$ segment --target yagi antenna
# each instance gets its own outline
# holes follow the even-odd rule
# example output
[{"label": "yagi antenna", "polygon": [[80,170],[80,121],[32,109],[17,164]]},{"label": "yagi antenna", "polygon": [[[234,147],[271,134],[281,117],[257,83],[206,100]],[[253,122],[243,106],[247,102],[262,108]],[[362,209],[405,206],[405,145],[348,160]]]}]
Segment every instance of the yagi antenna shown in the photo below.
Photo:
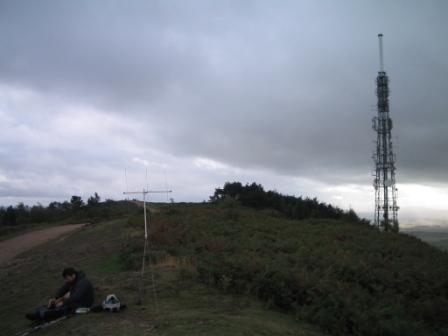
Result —
[{"label": "yagi antenna", "polygon": [[[164,172],[165,184],[165,188],[168,189],[167,177],[166,170],[165,168]],[[167,191],[166,195],[166,199],[167,203],[169,202],[168,193]]]},{"label": "yagi antenna", "polygon": [[147,227],[148,227],[147,223],[146,208],[146,195],[152,193],[170,193],[173,191],[171,190],[150,190],[144,189],[141,191],[137,191],[123,192],[123,194],[128,195],[135,194],[139,194],[143,195],[143,200],[144,216],[145,236],[145,241],[148,237],[148,232]]},{"label": "yagi antenna", "polygon": [[[171,193],[171,190],[148,190],[148,188],[139,191],[127,191],[122,193],[126,195],[137,194],[141,194],[143,197],[144,219],[144,247],[141,272],[141,277],[139,287],[139,304],[143,303],[142,302],[142,294],[144,274],[145,270],[146,258],[149,247],[148,240],[148,226],[146,210],[146,195],[152,193]],[[154,276],[152,272],[151,273],[152,280],[153,286],[153,290],[155,303],[157,304],[157,293],[156,295]],[[149,264],[150,267],[150,261]]]},{"label": "yagi antenna", "polygon": [[146,187],[147,191],[149,189],[148,180],[148,170],[146,166],[145,171],[145,179]]},{"label": "yagi antenna", "polygon": [[128,192],[128,187],[127,176],[127,172],[125,167],[124,171],[125,179],[125,184],[126,192]]}]

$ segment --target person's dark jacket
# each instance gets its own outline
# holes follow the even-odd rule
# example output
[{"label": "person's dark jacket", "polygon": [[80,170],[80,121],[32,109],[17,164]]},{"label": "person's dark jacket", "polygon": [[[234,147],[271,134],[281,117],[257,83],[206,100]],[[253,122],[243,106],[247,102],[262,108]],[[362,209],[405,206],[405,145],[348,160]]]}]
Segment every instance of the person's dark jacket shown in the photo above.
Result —
[{"label": "person's dark jacket", "polygon": [[64,299],[63,303],[71,309],[75,309],[81,307],[89,307],[93,305],[94,299],[94,290],[92,285],[83,271],[76,272],[76,277],[73,283],[67,283],[58,290],[54,298],[59,298],[63,296],[68,292],[70,292],[70,298]]}]

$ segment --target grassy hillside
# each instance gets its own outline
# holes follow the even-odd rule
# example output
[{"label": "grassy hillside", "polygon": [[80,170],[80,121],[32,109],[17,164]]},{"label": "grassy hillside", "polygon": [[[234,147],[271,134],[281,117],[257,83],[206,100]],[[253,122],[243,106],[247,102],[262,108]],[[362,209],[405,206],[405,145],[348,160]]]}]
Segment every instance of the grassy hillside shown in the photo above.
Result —
[{"label": "grassy hillside", "polygon": [[[193,276],[194,271],[189,263],[181,263],[178,258],[162,258],[153,266],[156,283],[157,300],[154,300],[149,273],[145,279],[147,289],[144,294],[143,305],[137,305],[139,272],[132,270],[127,270],[122,262],[121,252],[129,241],[134,242],[139,250],[142,245],[140,232],[141,224],[135,229],[127,224],[127,219],[118,219],[107,222],[97,223],[72,234],[41,246],[20,256],[16,261],[6,267],[0,267],[0,335],[11,335],[27,327],[28,323],[23,316],[32,306],[45,303],[62,281],[60,274],[63,268],[71,265],[85,271],[94,284],[98,303],[108,294],[115,293],[128,305],[128,309],[118,314],[109,314],[103,313],[78,316],[46,330],[41,331],[38,335],[183,335],[292,335],[315,336],[323,335],[316,329],[305,323],[296,321],[294,317],[283,313],[267,310],[260,301],[252,296],[244,295],[230,295],[219,290],[202,284]],[[141,212],[136,218],[142,223]]]},{"label": "grassy hillside", "polygon": [[227,201],[216,204],[150,204],[151,257],[156,283],[156,300],[148,272],[143,306],[136,305],[138,276],[141,259],[143,230],[141,209],[130,211],[126,217],[106,222],[99,222],[69,236],[41,246],[24,254],[8,267],[0,268],[0,330],[6,335],[27,327],[22,315],[35,304],[44,302],[61,282],[60,271],[70,265],[86,271],[97,289],[97,303],[109,293],[116,293],[130,308],[119,314],[90,314],[72,319],[39,334],[48,335],[84,334],[133,335],[152,334],[175,335],[448,335],[448,255],[410,236],[376,231],[366,224],[330,219],[313,219],[293,220],[275,210],[249,209]]},{"label": "grassy hillside", "polygon": [[[190,259],[195,267],[194,277],[203,283],[227,293],[249,294],[261,299],[267,307],[294,315],[297,319],[307,321],[320,327],[322,331],[335,335],[448,335],[448,255],[410,236],[378,231],[367,225],[324,219],[290,220],[275,210],[254,210],[226,202],[219,205],[179,205],[165,208],[153,213],[151,232],[157,250],[152,254],[155,259],[173,256]],[[128,267],[138,267],[139,249],[131,242],[121,256]],[[137,231],[140,226],[140,220],[135,218],[129,222]]]}]

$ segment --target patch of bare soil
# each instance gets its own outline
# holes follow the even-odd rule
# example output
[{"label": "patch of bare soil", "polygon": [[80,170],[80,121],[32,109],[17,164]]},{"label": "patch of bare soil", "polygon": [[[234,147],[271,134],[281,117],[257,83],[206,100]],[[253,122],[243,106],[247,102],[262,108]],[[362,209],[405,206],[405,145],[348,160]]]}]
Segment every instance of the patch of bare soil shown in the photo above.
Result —
[{"label": "patch of bare soil", "polygon": [[72,224],[68,225],[63,225],[40,230],[26,233],[22,235],[0,242],[0,265],[4,264],[10,261],[15,258],[19,254],[48,241],[56,238],[62,235],[73,231],[78,229],[82,227],[87,224]]}]

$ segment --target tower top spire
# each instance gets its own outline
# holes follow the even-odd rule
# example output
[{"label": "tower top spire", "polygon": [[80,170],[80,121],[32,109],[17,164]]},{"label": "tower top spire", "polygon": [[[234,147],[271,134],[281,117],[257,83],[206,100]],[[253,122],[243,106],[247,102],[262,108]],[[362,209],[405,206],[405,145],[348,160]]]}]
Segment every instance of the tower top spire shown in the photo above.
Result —
[{"label": "tower top spire", "polygon": [[379,44],[379,49],[380,67],[380,72],[384,72],[384,68],[383,53],[383,44],[382,42],[383,34],[381,33],[378,34]]}]

